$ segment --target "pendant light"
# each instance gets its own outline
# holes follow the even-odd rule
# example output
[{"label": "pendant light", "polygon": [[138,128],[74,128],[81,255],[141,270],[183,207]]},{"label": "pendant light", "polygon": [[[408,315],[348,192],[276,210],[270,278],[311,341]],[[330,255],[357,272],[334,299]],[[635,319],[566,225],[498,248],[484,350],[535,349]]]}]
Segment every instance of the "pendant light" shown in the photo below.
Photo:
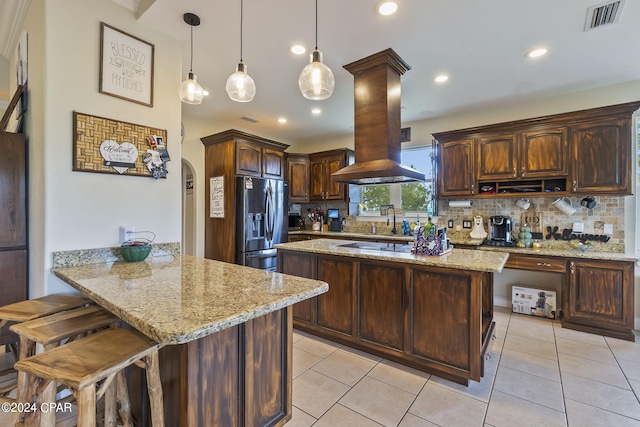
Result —
[{"label": "pendant light", "polygon": [[190,13],[184,13],[183,18],[184,22],[191,26],[191,55],[190,70],[188,74],[188,79],[182,82],[179,89],[179,96],[183,103],[199,105],[203,100],[204,94],[203,88],[196,82],[196,75],[192,72],[193,58],[193,27],[200,25],[200,19],[197,15]]},{"label": "pendant light", "polygon": [[247,74],[246,69],[247,68],[242,59],[243,31],[243,0],[241,0],[241,12],[240,35],[240,61],[238,64],[235,72],[231,74],[226,83],[226,92],[233,101],[242,102],[249,102],[254,98],[256,91],[256,87],[252,78]]},{"label": "pendant light", "polygon": [[333,91],[335,84],[333,73],[323,62],[322,55],[317,46],[318,8],[316,0],[315,20],[315,33],[316,45],[314,50],[310,56],[310,62],[302,71],[299,78],[299,87],[304,97],[311,100],[323,100],[329,98]]}]

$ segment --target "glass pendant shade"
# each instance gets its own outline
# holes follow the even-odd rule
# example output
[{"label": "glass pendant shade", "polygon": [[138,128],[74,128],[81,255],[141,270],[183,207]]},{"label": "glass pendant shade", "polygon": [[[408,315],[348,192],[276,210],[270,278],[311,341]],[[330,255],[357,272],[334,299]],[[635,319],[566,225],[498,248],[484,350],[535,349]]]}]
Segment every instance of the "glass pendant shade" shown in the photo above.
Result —
[{"label": "glass pendant shade", "polygon": [[322,53],[315,49],[311,55],[311,61],[302,71],[299,78],[299,87],[304,97],[311,100],[323,100],[329,98],[332,94],[335,84],[335,80],[332,72],[322,61]]},{"label": "glass pendant shade", "polygon": [[256,93],[256,87],[254,81],[247,73],[245,64],[241,61],[237,66],[236,72],[229,77],[226,83],[226,90],[229,96],[233,101],[242,102],[248,102],[252,100]]},{"label": "glass pendant shade", "polygon": [[182,82],[179,88],[179,96],[182,102],[189,104],[197,105],[201,103],[204,97],[204,93],[203,89],[197,82],[197,77],[191,72],[189,72],[188,79]]}]

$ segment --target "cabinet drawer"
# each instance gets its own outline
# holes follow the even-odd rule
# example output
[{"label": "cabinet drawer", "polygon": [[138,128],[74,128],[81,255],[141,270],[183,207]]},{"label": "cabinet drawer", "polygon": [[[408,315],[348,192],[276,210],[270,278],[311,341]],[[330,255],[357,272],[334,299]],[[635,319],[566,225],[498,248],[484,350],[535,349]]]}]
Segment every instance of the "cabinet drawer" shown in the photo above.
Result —
[{"label": "cabinet drawer", "polygon": [[505,268],[520,269],[524,270],[541,271],[562,273],[566,273],[566,263],[564,259],[532,255],[515,254],[511,253],[505,265]]}]

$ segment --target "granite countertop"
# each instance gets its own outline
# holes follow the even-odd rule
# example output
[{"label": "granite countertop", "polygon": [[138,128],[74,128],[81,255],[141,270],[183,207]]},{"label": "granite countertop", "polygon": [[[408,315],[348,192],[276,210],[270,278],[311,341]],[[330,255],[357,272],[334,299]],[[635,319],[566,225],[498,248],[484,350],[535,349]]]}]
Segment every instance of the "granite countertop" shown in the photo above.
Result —
[{"label": "granite countertop", "polygon": [[324,232],[320,231],[302,230],[289,230],[288,235],[307,235],[332,238],[355,238],[363,240],[385,240],[402,242],[402,243],[414,241],[414,236],[398,234],[394,235],[366,233],[346,232],[340,232],[328,231]]},{"label": "granite countertop", "polygon": [[464,270],[494,272],[501,272],[508,257],[507,253],[459,249],[455,249],[450,253],[440,256],[415,255],[408,252],[390,252],[378,250],[361,249],[341,246],[355,243],[350,240],[324,239],[314,239],[305,241],[287,243],[275,245],[276,248],[298,251],[358,258],[388,261]]},{"label": "granite countertop", "polygon": [[534,248],[501,247],[487,246],[478,246],[479,251],[502,252],[541,256],[573,258],[618,261],[630,261],[635,262],[639,259],[635,256],[614,252],[604,252],[593,249],[589,249],[585,251],[571,248],[567,243],[567,248],[552,247]]},{"label": "granite countertop", "polygon": [[326,292],[329,286],[325,282],[265,271],[242,266],[184,255],[151,257],[142,262],[128,263],[123,261],[88,264],[69,267],[56,267],[51,270],[55,275],[144,334],[163,344],[178,344],[192,341],[220,330],[240,324],[252,319]]}]

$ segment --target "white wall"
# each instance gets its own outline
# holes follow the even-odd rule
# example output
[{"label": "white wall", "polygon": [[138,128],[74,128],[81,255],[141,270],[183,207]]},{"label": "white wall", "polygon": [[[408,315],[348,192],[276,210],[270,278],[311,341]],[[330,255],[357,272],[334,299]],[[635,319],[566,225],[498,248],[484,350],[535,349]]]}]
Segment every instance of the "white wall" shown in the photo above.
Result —
[{"label": "white wall", "polygon": [[[118,225],[131,223],[139,230],[151,230],[157,234],[156,242],[179,242],[181,238],[181,167],[180,126],[181,104],[177,96],[180,74],[181,47],[178,42],[149,27],[137,23],[132,12],[110,1],[98,0],[33,0],[23,28],[29,33],[29,65],[30,103],[27,124],[30,152],[29,212],[30,216],[30,297],[71,289],[50,273],[52,251],[118,246]],[[168,179],[158,179],[72,171],[72,111],[166,129],[168,149],[173,161],[168,164]],[[155,45],[154,86],[154,104],[152,108],[98,93],[100,30],[101,21]]]}]

